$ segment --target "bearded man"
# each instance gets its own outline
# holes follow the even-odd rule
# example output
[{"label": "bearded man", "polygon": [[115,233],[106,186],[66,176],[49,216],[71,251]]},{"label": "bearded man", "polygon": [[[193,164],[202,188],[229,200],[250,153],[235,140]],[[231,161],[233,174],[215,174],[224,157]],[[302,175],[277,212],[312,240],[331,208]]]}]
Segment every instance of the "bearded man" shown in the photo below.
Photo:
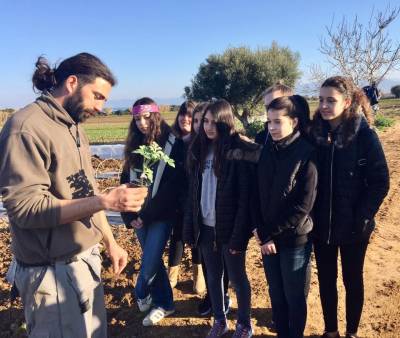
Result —
[{"label": "bearded man", "polygon": [[102,240],[113,264],[115,274],[119,274],[127,264],[127,253],[116,243],[103,210],[134,212],[139,211],[148,191],[143,188],[134,188],[124,185],[117,187],[106,193],[98,193],[92,167],[88,140],[80,124],[88,118],[97,114],[102,108],[116,82],[114,76],[104,63],[95,56],[87,53],[80,53],[61,62],[58,67],[52,69],[42,56],[36,61],[36,68],[32,79],[33,87],[42,93],[37,100],[14,114],[3,127],[0,136],[0,191],[9,218],[12,240],[11,244],[15,259],[9,274],[11,281],[18,291],[22,299],[29,337],[107,337],[107,332],[103,290],[101,282],[101,258],[98,243]]}]

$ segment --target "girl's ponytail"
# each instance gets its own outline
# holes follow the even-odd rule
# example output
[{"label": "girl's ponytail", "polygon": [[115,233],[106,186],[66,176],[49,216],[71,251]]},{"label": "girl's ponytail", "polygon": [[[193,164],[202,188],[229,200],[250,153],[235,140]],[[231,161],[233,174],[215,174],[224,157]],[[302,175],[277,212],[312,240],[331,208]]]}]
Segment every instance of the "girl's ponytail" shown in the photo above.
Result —
[{"label": "girl's ponytail", "polygon": [[288,98],[292,101],[292,102],[294,106],[294,116],[297,117],[298,121],[298,128],[300,131],[304,136],[308,136],[310,133],[310,126],[311,122],[310,115],[310,109],[307,101],[303,96],[297,95],[293,95]]},{"label": "girl's ponytail", "polygon": [[47,59],[42,56],[38,58],[35,64],[35,68],[36,68],[32,77],[33,89],[41,92],[46,90],[50,90],[56,86],[55,71],[49,65]]}]

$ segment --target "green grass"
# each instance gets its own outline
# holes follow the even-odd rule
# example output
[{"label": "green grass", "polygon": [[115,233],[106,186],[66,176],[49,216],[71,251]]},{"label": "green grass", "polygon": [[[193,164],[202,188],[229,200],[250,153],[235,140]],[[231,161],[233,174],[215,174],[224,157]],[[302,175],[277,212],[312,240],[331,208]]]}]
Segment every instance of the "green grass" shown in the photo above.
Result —
[{"label": "green grass", "polygon": [[[91,144],[121,143],[125,141],[128,131],[129,125],[132,119],[132,115],[126,115],[116,116],[112,115],[110,116],[99,116],[88,119],[83,126]],[[173,122],[177,113],[172,111],[173,112],[163,112],[161,113],[166,122],[171,125]]]},{"label": "green grass", "polygon": [[88,137],[91,144],[119,143],[123,142],[126,138],[128,131],[128,126],[121,126],[99,125],[94,124],[92,125],[88,125],[84,126],[85,131]]},{"label": "green grass", "polygon": [[378,114],[377,114],[374,120],[374,124],[377,129],[382,130],[383,130],[390,127],[394,125],[395,121],[396,120],[390,117],[386,116],[385,116],[380,113]]}]

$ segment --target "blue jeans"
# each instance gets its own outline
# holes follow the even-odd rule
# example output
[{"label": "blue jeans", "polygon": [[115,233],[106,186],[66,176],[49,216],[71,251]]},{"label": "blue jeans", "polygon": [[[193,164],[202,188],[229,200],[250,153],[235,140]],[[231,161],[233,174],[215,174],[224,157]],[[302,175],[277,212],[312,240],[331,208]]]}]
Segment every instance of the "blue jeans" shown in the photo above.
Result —
[{"label": "blue jeans", "polygon": [[246,326],[250,327],[251,299],[251,290],[249,281],[247,277],[245,265],[246,251],[234,255],[230,253],[228,245],[224,245],[221,247],[214,248],[214,228],[205,225],[201,229],[201,233],[199,242],[201,253],[207,269],[207,285],[215,320],[226,320],[224,305],[224,264],[228,270],[229,280],[231,281],[236,293],[238,305],[238,318],[237,322]]},{"label": "blue jeans", "polygon": [[264,268],[269,288],[269,293],[271,301],[274,321],[277,329],[278,337],[287,338],[302,338],[306,323],[307,313],[307,297],[309,289],[311,269],[310,259],[312,248],[312,244],[310,240],[309,242],[302,246],[290,248],[282,247],[277,247],[277,254],[271,255],[263,255]]},{"label": "blue jeans", "polygon": [[162,258],[165,247],[171,233],[171,224],[159,222],[148,225],[144,225],[141,229],[136,229],[136,233],[142,249],[142,255],[140,271],[135,288],[135,295],[137,299],[145,299],[150,293],[154,307],[160,307],[166,310],[171,310],[174,308],[173,295],[167,273]]}]

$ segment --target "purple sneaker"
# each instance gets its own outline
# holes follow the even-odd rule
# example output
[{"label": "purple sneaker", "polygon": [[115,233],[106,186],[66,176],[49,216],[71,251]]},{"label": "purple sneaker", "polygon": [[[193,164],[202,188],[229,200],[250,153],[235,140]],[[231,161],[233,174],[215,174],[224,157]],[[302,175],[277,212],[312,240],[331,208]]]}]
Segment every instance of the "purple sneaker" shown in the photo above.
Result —
[{"label": "purple sneaker", "polygon": [[215,320],[213,326],[206,337],[207,338],[216,338],[221,337],[228,332],[228,328],[226,320]]},{"label": "purple sneaker", "polygon": [[247,326],[243,324],[238,323],[236,326],[236,329],[232,337],[233,338],[248,338],[252,337],[253,333],[251,326]]}]

